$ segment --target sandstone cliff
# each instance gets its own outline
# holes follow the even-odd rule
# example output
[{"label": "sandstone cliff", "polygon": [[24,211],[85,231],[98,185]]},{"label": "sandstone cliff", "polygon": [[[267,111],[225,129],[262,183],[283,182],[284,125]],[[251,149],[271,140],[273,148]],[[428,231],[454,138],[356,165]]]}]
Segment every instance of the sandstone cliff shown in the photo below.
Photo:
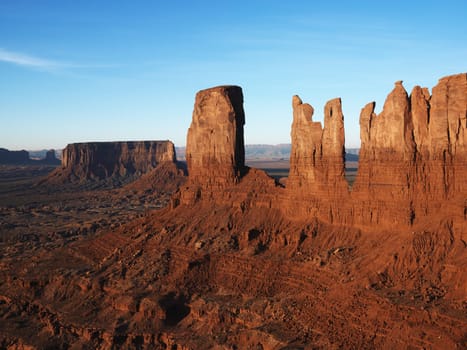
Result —
[{"label": "sandstone cliff", "polygon": [[375,223],[412,224],[417,220],[437,212],[442,206],[453,205],[452,214],[462,215],[467,189],[464,179],[467,172],[466,153],[467,79],[466,73],[440,79],[430,98],[428,89],[416,86],[409,97],[401,82],[397,82],[395,87],[386,100],[383,110],[378,116],[374,112],[375,104],[371,103],[364,107],[360,116],[361,136],[361,148],[358,174],[353,189],[355,221],[370,224]]},{"label": "sandstone cliff", "polygon": [[231,185],[239,181],[244,166],[244,150],[243,127],[245,120],[243,106],[243,96],[241,88],[237,86],[220,86],[198,92],[196,96],[192,122],[188,131],[187,140],[186,159],[191,182],[210,187]]},{"label": "sandstone cliff", "polygon": [[355,210],[357,216],[356,221],[361,221],[367,223],[379,223],[380,219],[393,221],[393,223],[410,223],[414,216],[411,206],[410,190],[412,185],[411,173],[416,165],[416,147],[413,135],[413,124],[410,109],[410,101],[401,81],[398,81],[384,103],[383,111],[377,116],[374,111],[376,105],[372,103],[365,106],[362,110],[360,118],[361,147],[358,174],[353,187],[353,197],[357,202]]},{"label": "sandstone cliff", "polygon": [[138,176],[147,172],[156,167],[159,163],[166,162],[175,162],[176,158],[173,142],[167,141],[137,141],[135,142],[97,142],[69,144],[62,152],[62,167],[55,172],[51,177],[53,179],[60,179],[65,182],[80,182],[90,180],[102,180],[112,178],[123,178],[134,175]]},{"label": "sandstone cliff", "polygon": [[[332,223],[368,226],[386,224],[408,226],[421,222],[428,216],[439,212],[441,207],[450,207],[450,216],[465,218],[467,186],[464,179],[467,174],[467,141],[466,137],[467,93],[466,73],[440,79],[430,98],[428,89],[415,87],[410,97],[399,80],[388,96],[380,114],[375,114],[375,103],[370,103],[363,108],[360,116],[361,146],[358,174],[350,194],[344,175],[344,127],[341,101],[338,97],[328,102],[324,109],[324,126],[312,120],[314,109],[295,95],[292,100],[293,114],[290,172],[285,191],[268,182],[264,174],[244,168],[243,124],[244,120],[241,89],[237,87],[218,87],[201,91],[197,94],[192,123],[187,138],[187,156],[189,175],[188,187],[181,194],[184,203],[189,204],[204,196],[225,201],[233,200],[232,205],[242,207],[255,205],[277,207],[293,217],[316,218]],[[234,186],[242,181],[242,173],[251,175],[243,183],[243,190]],[[246,182],[262,184],[260,195],[254,185],[247,187]]]},{"label": "sandstone cliff", "polygon": [[341,105],[341,100],[337,98],[330,101],[326,104],[324,111],[324,129],[320,122],[311,121],[314,110],[310,104],[303,104],[299,96],[294,96],[292,101],[293,111],[293,120],[291,132],[292,146],[289,177],[286,186],[297,194],[305,192],[316,196],[334,196],[345,195],[348,186],[344,177],[345,166],[344,161],[344,120]]},{"label": "sandstone cliff", "polygon": [[228,199],[230,197],[221,191],[238,184],[242,177],[247,171],[245,164],[245,153],[243,128],[245,121],[243,106],[243,94],[241,88],[237,86],[219,86],[197,92],[196,96],[192,120],[187,136],[186,158],[189,177],[187,187],[179,194],[180,198],[174,198],[174,205],[178,205],[180,199],[184,203],[190,205],[202,198],[206,199],[216,197]]}]

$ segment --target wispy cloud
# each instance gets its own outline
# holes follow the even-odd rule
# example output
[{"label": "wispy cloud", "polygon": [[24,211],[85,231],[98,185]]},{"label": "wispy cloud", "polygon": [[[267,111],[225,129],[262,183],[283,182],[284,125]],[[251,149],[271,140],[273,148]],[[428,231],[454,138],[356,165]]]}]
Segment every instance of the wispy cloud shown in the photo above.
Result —
[{"label": "wispy cloud", "polygon": [[10,51],[2,48],[0,48],[0,62],[4,62],[26,67],[39,69],[50,70],[54,70],[69,67],[73,65],[51,60],[29,55],[17,52]]},{"label": "wispy cloud", "polygon": [[69,62],[52,60],[36,56],[8,50],[0,47],[0,63],[2,62],[12,64],[29,68],[52,72],[65,71],[71,72],[69,71],[76,69],[99,69],[103,68],[105,69],[122,68],[121,64],[108,63],[100,64],[78,64],[73,62]]}]

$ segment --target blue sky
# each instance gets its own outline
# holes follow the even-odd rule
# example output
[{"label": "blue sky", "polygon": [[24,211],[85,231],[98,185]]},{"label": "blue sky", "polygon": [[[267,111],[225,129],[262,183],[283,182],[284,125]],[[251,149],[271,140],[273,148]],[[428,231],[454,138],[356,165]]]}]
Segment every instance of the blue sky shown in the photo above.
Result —
[{"label": "blue sky", "polygon": [[63,148],[67,143],[88,141],[169,139],[179,146],[185,145],[195,94],[199,90],[221,84],[237,84],[244,89],[246,119],[245,136],[247,144],[267,144],[290,143],[291,99],[295,93],[315,108],[314,120],[321,120],[325,101],[337,97],[342,97],[347,147],[359,147],[359,112],[366,103],[376,100],[378,113],[395,80],[403,80],[408,93],[416,84],[432,88],[443,75],[467,72],[467,1],[254,1],[182,1],[26,0],[0,0],[0,147],[15,149]]}]

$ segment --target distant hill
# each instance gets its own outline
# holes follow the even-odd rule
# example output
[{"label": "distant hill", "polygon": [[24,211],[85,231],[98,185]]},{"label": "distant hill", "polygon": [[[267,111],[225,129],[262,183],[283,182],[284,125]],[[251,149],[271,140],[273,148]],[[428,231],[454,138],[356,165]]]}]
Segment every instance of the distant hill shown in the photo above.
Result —
[{"label": "distant hill", "polygon": [[56,165],[60,165],[60,160],[56,158],[56,152],[53,150],[46,150],[43,152],[41,150],[38,157],[35,153],[31,158],[31,153],[25,150],[17,151],[11,151],[7,149],[0,148],[0,164],[5,164],[18,165],[33,164],[40,165],[38,164]]},{"label": "distant hill", "polygon": [[[245,158],[249,160],[276,160],[289,159],[291,150],[291,144],[266,145],[267,144],[254,144],[250,145],[245,145]],[[358,161],[359,148],[350,148],[346,150],[346,161]],[[185,160],[185,147],[176,147],[177,160]]]},{"label": "distant hill", "polygon": [[[47,158],[46,157],[48,151],[50,150],[44,149],[40,150],[28,150],[29,156],[32,159],[38,160]],[[55,150],[55,156],[57,159],[61,159],[61,151],[63,150]]]},{"label": "distant hill", "polygon": [[28,152],[24,150],[18,151],[10,151],[6,149],[2,148],[0,148],[0,164],[24,164],[29,162],[30,161]]}]

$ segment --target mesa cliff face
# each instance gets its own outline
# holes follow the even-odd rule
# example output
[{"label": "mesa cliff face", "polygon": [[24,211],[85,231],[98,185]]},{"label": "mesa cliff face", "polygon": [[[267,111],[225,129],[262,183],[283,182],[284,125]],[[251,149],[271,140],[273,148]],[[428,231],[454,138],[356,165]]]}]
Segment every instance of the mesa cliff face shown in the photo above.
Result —
[{"label": "mesa cliff face", "polygon": [[176,162],[174,144],[170,141],[137,141],[135,142],[97,142],[69,144],[63,151],[62,156],[62,167],[55,172],[52,177],[62,178],[65,181],[77,182],[89,180],[101,180],[114,177],[121,178],[132,175],[141,175],[155,168],[159,163],[166,162]]}]

